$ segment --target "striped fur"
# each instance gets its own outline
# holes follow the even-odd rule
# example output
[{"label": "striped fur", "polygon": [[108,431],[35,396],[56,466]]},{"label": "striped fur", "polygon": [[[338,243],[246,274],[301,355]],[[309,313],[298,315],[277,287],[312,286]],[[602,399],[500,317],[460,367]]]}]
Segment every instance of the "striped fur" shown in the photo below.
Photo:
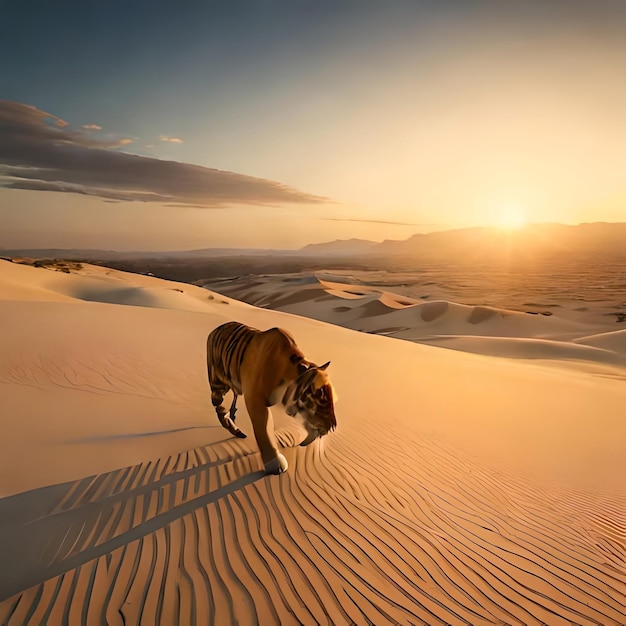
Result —
[{"label": "striped fur", "polygon": [[[218,327],[210,333],[207,342],[207,367],[212,400],[220,423],[236,437],[247,437],[235,424],[236,404],[239,396],[243,394],[266,470],[275,474],[287,470],[287,460],[278,452],[272,432],[268,432],[268,407],[281,402],[290,416],[302,416],[308,435],[301,445],[307,445],[318,437],[326,434],[336,426],[334,407],[334,390],[325,370],[329,363],[319,367],[306,359],[293,338],[287,331],[277,328],[261,331],[236,322],[229,322]],[[233,400],[228,412],[222,404],[224,397],[229,391],[233,391]]]}]

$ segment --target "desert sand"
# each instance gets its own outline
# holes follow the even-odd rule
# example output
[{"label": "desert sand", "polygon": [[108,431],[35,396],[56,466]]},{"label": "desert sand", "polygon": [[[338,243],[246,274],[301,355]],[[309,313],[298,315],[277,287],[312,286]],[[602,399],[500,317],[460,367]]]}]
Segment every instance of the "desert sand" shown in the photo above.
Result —
[{"label": "desert sand", "polygon": [[[277,291],[272,282],[247,283],[259,293],[256,307],[196,286],[86,265],[63,272],[0,260],[0,624],[146,624],[376,624],[626,624],[626,330],[599,326],[594,319],[538,315],[440,300],[417,302],[403,296],[316,278]],[[338,430],[306,448],[298,447],[305,430],[277,407],[272,408],[277,437],[290,466],[286,474],[266,477],[243,403],[237,421],[249,438],[236,440],[218,424],[210,402],[204,354],[206,336],[216,325],[234,319],[261,329],[279,325],[291,332],[309,359],[332,362],[329,371],[338,393]]]}]

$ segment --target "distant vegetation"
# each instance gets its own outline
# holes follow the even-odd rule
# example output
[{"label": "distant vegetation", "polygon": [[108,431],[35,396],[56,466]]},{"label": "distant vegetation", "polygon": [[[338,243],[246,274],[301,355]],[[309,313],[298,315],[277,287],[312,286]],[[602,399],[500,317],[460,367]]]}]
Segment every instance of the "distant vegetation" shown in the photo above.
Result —
[{"label": "distant vegetation", "polygon": [[68,261],[60,259],[15,259],[15,262],[56,271],[59,271],[65,273],[69,273],[78,271],[82,269],[82,265],[80,262],[72,261]]}]

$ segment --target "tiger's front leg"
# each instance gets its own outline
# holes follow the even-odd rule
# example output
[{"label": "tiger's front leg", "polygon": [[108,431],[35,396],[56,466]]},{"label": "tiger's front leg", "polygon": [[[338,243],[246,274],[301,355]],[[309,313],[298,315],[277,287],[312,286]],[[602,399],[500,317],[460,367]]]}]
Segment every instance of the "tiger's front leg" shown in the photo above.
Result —
[{"label": "tiger's front leg", "polygon": [[236,410],[235,406],[237,398],[237,394],[235,394],[234,400],[230,410],[230,417],[226,416],[227,411],[222,404],[225,395],[228,391],[228,388],[212,383],[211,388],[212,393],[211,395],[212,403],[215,408],[217,416],[222,426],[227,429],[230,433],[239,438],[245,438],[248,436],[240,430],[235,424],[233,420],[234,414]]},{"label": "tiger's front leg", "polygon": [[252,422],[256,439],[260,450],[266,474],[279,474],[285,472],[288,468],[288,463],[285,457],[278,451],[273,434],[269,432],[269,410],[262,401],[248,400],[244,390],[244,395],[248,412]]}]

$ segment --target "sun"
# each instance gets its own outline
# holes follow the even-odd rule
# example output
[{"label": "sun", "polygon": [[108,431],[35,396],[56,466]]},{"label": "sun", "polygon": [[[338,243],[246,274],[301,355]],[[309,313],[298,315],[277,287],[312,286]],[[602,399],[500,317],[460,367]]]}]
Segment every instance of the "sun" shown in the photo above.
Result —
[{"label": "sun", "polygon": [[497,219],[497,226],[502,229],[507,230],[517,230],[521,229],[526,225],[527,221],[525,212],[520,207],[503,207],[499,212]]}]

